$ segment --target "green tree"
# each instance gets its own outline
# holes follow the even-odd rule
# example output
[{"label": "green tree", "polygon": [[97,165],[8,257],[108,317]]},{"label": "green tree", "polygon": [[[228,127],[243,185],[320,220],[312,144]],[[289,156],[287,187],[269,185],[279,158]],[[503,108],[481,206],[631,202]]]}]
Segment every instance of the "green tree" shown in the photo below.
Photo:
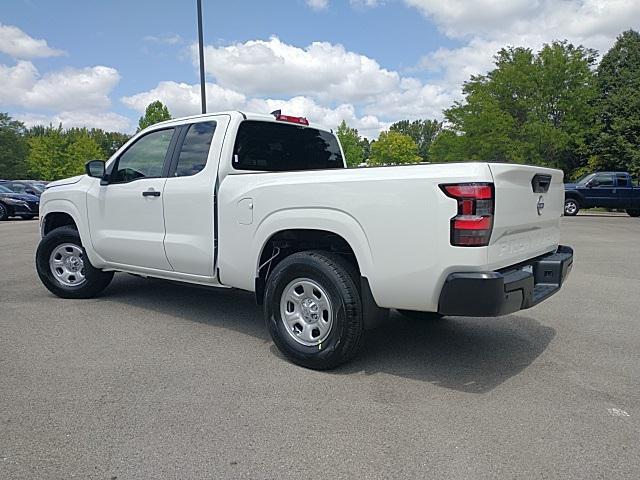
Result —
[{"label": "green tree", "polygon": [[422,160],[418,153],[418,148],[414,140],[410,137],[395,131],[389,131],[387,132],[382,132],[376,142],[371,144],[371,154],[369,160],[369,165],[388,165],[418,163]]},{"label": "green tree", "polygon": [[146,108],[145,113],[139,120],[138,132],[154,124],[168,120],[172,118],[168,109],[160,100],[156,100],[148,105]]},{"label": "green tree", "polygon": [[536,54],[529,49],[511,47],[500,50],[495,58],[496,68],[486,75],[473,76],[463,86],[464,100],[444,112],[451,132],[439,134],[432,147],[433,158],[438,161],[467,160],[504,161],[545,165],[564,169],[567,173],[586,163],[589,157],[588,140],[592,134],[595,111],[593,106],[596,93],[593,67],[596,57],[595,51],[563,41],[546,45]]},{"label": "green tree", "polygon": [[365,162],[369,159],[370,155],[370,151],[371,143],[366,137],[362,137],[360,141],[360,144],[362,148],[363,152],[363,161],[366,161]]},{"label": "green tree", "polygon": [[345,121],[343,120],[337,129],[336,133],[339,139],[346,158],[347,167],[355,167],[364,161],[365,158],[360,136],[357,129],[348,127]]},{"label": "green tree", "polygon": [[[36,178],[49,181],[69,176],[66,164],[66,156],[67,140],[61,125],[56,128],[50,126],[39,130],[36,135],[30,136],[28,140],[29,146],[29,153],[27,159],[28,168],[31,175]],[[82,172],[75,172],[70,174],[71,175]]]},{"label": "green tree", "polygon": [[65,153],[66,160],[65,165],[65,172],[64,176],[70,176],[80,174],[85,171],[85,165],[89,160],[104,159],[105,155],[95,140],[90,137],[89,133],[85,130],[73,138],[68,144]]},{"label": "green tree", "polygon": [[418,147],[418,155],[425,161],[429,161],[429,149],[432,142],[442,127],[442,123],[435,120],[418,120],[412,121],[406,120],[402,120],[391,125],[390,130],[398,132],[409,136],[414,140]]},{"label": "green tree", "polygon": [[600,169],[615,170],[627,170],[636,175],[640,174],[640,34],[632,29],[621,34],[614,45],[603,57],[597,69],[598,98],[597,102],[598,112],[594,145],[594,152],[598,158],[597,163]]},{"label": "green tree", "polygon": [[0,178],[13,179],[25,178],[27,175],[27,166],[26,161],[28,150],[28,146],[25,135],[26,131],[24,124],[11,118],[7,113],[0,113]]},{"label": "green tree", "polygon": [[125,143],[129,140],[130,135],[118,132],[107,132],[101,129],[95,128],[90,129],[84,128],[71,128],[66,131],[67,135],[69,135],[71,139],[75,139],[78,136],[86,135],[94,141],[99,147],[104,158],[109,158]]},{"label": "green tree", "polygon": [[28,138],[29,152],[27,159],[28,168],[31,175],[42,180],[55,180],[84,173],[85,163],[93,159],[103,159],[105,154],[96,142],[91,138],[87,129],[73,129],[66,131],[60,126],[56,127],[51,126],[31,129],[32,135]]}]

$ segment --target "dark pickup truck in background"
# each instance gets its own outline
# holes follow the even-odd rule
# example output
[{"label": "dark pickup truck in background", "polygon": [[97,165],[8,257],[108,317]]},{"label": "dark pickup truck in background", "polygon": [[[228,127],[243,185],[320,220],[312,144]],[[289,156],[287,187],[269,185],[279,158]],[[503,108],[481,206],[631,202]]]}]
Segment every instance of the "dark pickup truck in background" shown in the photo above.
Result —
[{"label": "dark pickup truck in background", "polygon": [[597,172],[585,176],[575,183],[565,183],[565,200],[564,213],[568,216],[575,216],[581,208],[593,208],[598,207],[625,210],[627,214],[633,217],[640,217],[640,186],[634,182],[629,173],[623,172]]}]

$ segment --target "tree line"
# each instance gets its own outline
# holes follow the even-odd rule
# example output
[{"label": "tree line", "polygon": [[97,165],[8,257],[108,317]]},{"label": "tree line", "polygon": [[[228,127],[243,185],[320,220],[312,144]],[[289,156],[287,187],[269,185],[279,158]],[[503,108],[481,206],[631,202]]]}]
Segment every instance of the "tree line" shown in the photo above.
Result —
[{"label": "tree line", "polygon": [[[575,46],[567,41],[556,41],[545,45],[538,51],[521,47],[506,47],[497,52],[493,69],[485,75],[475,75],[463,84],[463,98],[444,111],[444,122],[430,119],[404,120],[394,123],[375,140],[370,141],[343,121],[336,130],[349,166],[402,164],[425,162],[483,161],[524,163],[561,168],[569,178],[599,170],[618,170],[640,175],[640,34],[632,29],[619,35],[615,43],[597,64],[597,51],[583,46]],[[63,129],[61,125],[27,127],[5,113],[0,113],[0,178],[35,178],[50,180],[82,173],[85,161],[95,158],[108,158],[130,137],[126,134],[86,128]],[[157,101],[150,104],[139,121],[138,130],[171,117],[167,107]]]},{"label": "tree line", "polygon": [[[35,126],[28,128],[21,122],[12,118],[6,113],[0,113],[0,178],[9,179],[23,179],[30,178],[44,180],[54,180],[84,173],[85,162],[94,159],[107,159],[129,139],[130,135],[118,132],[111,132],[96,128],[74,128],[64,129],[62,125]],[[143,116],[139,120],[138,131],[158,122],[172,119],[168,109],[161,102],[155,101],[148,106]]]},{"label": "tree line", "polygon": [[566,41],[558,41],[545,45],[537,52],[521,47],[505,47],[495,55],[495,68],[485,75],[472,76],[463,86],[463,98],[444,111],[444,123],[431,120],[402,121],[395,123],[374,142],[369,142],[343,122],[337,131],[350,167],[364,163],[371,165],[428,162],[483,161],[525,163],[562,169],[568,177],[578,177],[591,171],[604,170],[630,171],[634,175],[640,175],[640,33],[630,30],[622,33],[597,65],[597,51],[581,46],[575,46]]}]

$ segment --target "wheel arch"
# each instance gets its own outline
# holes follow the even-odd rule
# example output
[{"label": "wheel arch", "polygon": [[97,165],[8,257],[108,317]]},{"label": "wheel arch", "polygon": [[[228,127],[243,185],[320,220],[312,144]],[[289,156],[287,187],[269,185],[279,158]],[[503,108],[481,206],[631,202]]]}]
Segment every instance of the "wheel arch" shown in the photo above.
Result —
[{"label": "wheel arch", "polygon": [[73,217],[69,213],[65,212],[54,211],[49,213],[43,218],[42,223],[41,231],[43,236],[47,235],[51,231],[57,228],[64,226],[71,226],[77,230],[78,230],[77,224]]},{"label": "wheel arch", "polygon": [[83,223],[81,213],[73,202],[65,199],[54,199],[46,202],[41,208],[40,232],[42,237],[54,229],[63,226],[72,226],[78,231],[83,246],[88,256],[91,263],[95,266],[99,266],[105,262],[95,253],[92,247],[91,238],[86,221]]},{"label": "wheel arch", "polygon": [[577,192],[573,191],[566,191],[565,194],[565,200],[566,200],[570,199],[575,201],[580,205],[584,204],[583,203],[583,199],[582,195]]},{"label": "wheel arch", "polygon": [[[254,278],[259,289],[261,281],[266,282],[267,271],[271,271],[276,264],[290,254],[304,250],[325,250],[343,254],[352,262],[362,277],[369,277],[372,272],[372,256],[368,240],[361,226],[353,217],[341,211],[322,209],[295,209],[277,212],[263,220],[257,229],[254,238]],[[259,292],[256,288],[257,299],[261,300]],[[274,250],[276,246],[280,252]]]},{"label": "wheel arch", "polygon": [[0,202],[6,211],[8,217],[13,216],[13,214],[14,210],[12,206],[0,200]]}]

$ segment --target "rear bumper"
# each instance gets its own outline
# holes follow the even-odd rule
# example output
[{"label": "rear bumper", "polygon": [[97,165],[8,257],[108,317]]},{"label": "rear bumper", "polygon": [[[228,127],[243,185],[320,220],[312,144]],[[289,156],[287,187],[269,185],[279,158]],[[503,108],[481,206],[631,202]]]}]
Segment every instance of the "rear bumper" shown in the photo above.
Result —
[{"label": "rear bumper", "polygon": [[520,310],[529,308],[545,300],[559,290],[572,269],[573,261],[573,249],[567,246],[559,246],[556,252],[537,257],[526,262],[497,271],[452,273],[447,277],[440,295],[438,312],[444,315],[463,316],[497,316],[509,314]]}]

